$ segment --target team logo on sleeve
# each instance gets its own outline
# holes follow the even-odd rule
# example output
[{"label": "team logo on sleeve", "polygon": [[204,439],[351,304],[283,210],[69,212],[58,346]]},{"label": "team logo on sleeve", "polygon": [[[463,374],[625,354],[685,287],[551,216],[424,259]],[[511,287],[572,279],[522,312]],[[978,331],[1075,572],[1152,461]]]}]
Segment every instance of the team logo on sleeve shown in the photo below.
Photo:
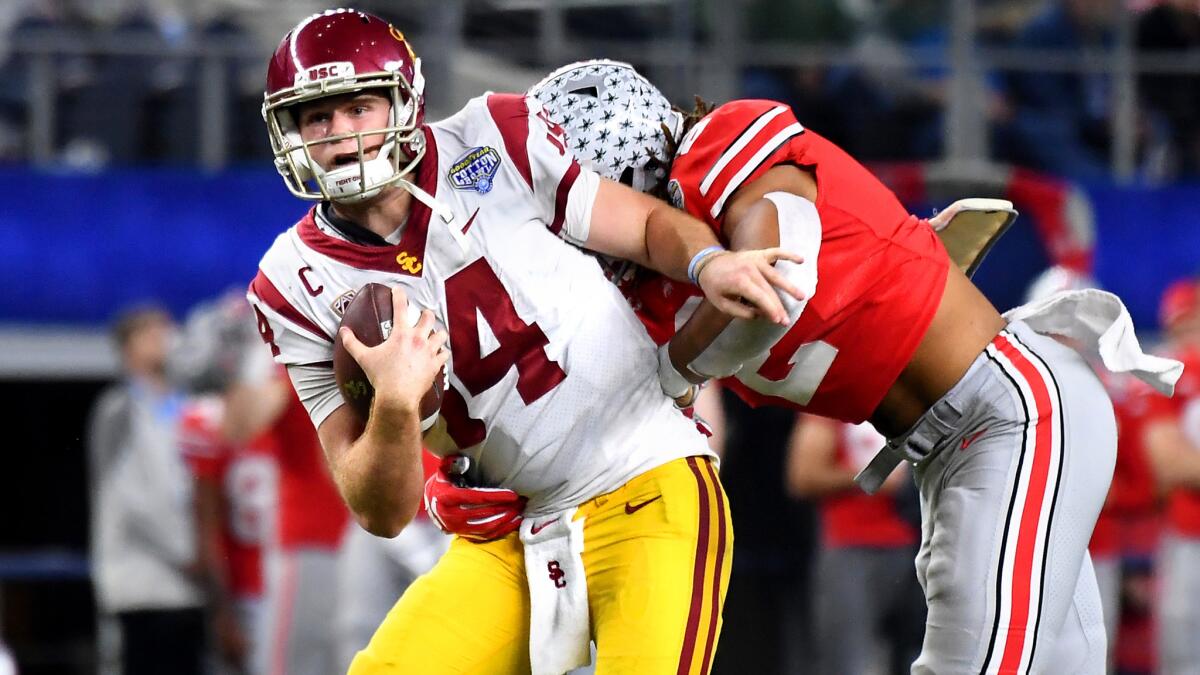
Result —
[{"label": "team logo on sleeve", "polygon": [[491,147],[484,146],[470,149],[451,165],[448,175],[454,188],[460,190],[473,190],[481,194],[489,193],[493,186],[493,179],[499,168],[501,161],[499,153]]},{"label": "team logo on sleeve", "polygon": [[667,195],[670,203],[678,209],[684,209],[684,198],[680,182],[676,179],[671,179],[667,185]]}]

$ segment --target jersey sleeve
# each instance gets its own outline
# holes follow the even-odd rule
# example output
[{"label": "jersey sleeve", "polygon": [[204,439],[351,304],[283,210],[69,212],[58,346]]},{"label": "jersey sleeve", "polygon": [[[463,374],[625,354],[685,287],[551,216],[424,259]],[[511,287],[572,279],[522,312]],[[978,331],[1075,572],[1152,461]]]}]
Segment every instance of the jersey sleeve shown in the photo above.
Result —
[{"label": "jersey sleeve", "polygon": [[288,365],[287,371],[293,387],[312,422],[314,429],[318,429],[325,419],[334,411],[346,402],[337,386],[332,364],[322,364],[300,365]]},{"label": "jersey sleeve", "polygon": [[729,199],[738,188],[758,178],[769,169],[789,158],[789,142],[806,131],[786,104],[764,100],[741,100],[720,106],[694,126],[682,139],[672,165],[671,182],[678,194],[676,206],[683,208],[696,217],[709,222],[719,221]]},{"label": "jersey sleeve", "polygon": [[1138,420],[1145,424],[1157,421],[1171,421],[1179,419],[1182,413],[1181,397],[1167,397],[1159,394],[1148,387],[1138,393],[1141,405]]},{"label": "jersey sleeve", "polygon": [[196,407],[192,407],[184,412],[180,419],[179,428],[179,444],[182,455],[192,471],[197,478],[209,480],[219,480],[229,456],[228,447],[221,441],[218,431],[205,413]]},{"label": "jersey sleeve", "polygon": [[588,238],[592,209],[600,182],[599,175],[579,164],[568,150],[565,130],[548,116],[537,99],[517,94],[490,94],[487,98],[488,110],[502,137],[506,153],[533,194],[548,229],[553,233],[576,245],[582,245]]},{"label": "jersey sleeve", "polygon": [[260,337],[268,346],[276,362],[285,365],[308,364],[332,361],[333,339],[314,321],[298,308],[299,303],[293,303],[261,269],[247,290],[247,298],[253,309]]}]

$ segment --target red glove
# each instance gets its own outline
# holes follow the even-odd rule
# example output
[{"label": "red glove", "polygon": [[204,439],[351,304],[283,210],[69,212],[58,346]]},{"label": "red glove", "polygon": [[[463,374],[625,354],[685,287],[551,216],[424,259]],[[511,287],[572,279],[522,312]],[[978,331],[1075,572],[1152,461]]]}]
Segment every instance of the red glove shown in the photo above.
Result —
[{"label": "red glove", "polygon": [[522,513],[527,499],[511,490],[500,488],[470,487],[466,485],[464,476],[468,463],[466,457],[455,455],[444,458],[437,472],[426,481],[424,492],[424,498],[426,509],[433,521],[446,533],[459,535],[471,541],[484,542],[501,538],[518,529],[523,519]]}]

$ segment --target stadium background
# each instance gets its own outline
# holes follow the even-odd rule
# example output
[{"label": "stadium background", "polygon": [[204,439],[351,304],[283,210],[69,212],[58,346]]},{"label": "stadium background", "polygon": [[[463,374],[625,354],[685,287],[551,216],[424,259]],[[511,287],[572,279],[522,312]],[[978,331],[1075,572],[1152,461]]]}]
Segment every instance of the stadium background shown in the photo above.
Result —
[{"label": "stadium background", "polygon": [[[682,106],[696,93],[717,102],[737,97],[772,97],[792,104],[800,121],[867,161],[919,215],[964,195],[1011,198],[1023,215],[988,258],[976,280],[1001,310],[1020,303],[1027,283],[1051,262],[1076,266],[1125,299],[1143,336],[1155,334],[1158,295],[1171,280],[1200,270],[1200,29],[1181,42],[1156,25],[1200,25],[1200,2],[1137,0],[566,0],[360,1],[407,32],[425,65],[429,119],[439,119],[484,90],[521,91],[558,64],[600,56],[631,61]],[[0,403],[5,411],[6,465],[0,477],[0,630],[25,673],[92,672],[96,623],[86,560],[88,511],[82,433],[92,399],[117,371],[105,329],[115,311],[140,301],[159,300],[181,317],[194,303],[247,283],[268,243],[307,207],[290,197],[271,167],[260,107],[266,59],[279,37],[302,17],[325,6],[308,0],[3,0],[0,4],[0,326]],[[815,539],[811,504],[788,499],[779,476],[791,415],[777,411],[751,411],[731,400],[730,450],[723,470],[734,508],[739,547],[716,672],[804,672],[808,568]]]}]

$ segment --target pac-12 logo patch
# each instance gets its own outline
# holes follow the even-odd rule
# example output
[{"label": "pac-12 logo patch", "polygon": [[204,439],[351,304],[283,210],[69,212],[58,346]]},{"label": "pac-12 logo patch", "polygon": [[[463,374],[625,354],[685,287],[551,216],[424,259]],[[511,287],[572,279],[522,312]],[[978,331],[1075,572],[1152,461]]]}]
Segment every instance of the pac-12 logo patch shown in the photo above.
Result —
[{"label": "pac-12 logo patch", "polygon": [[342,294],[331,304],[331,308],[335,314],[339,317],[343,316],[345,310],[358,292],[355,290],[351,290]]},{"label": "pac-12 logo patch", "polygon": [[448,176],[454,188],[460,190],[474,190],[481,194],[485,194],[493,188],[493,179],[499,168],[501,161],[499,153],[491,147],[484,146],[470,149],[451,165]]},{"label": "pac-12 logo patch", "polygon": [[670,179],[667,185],[667,195],[670,202],[673,206],[679,209],[684,209],[684,198],[680,183],[677,179]]}]

